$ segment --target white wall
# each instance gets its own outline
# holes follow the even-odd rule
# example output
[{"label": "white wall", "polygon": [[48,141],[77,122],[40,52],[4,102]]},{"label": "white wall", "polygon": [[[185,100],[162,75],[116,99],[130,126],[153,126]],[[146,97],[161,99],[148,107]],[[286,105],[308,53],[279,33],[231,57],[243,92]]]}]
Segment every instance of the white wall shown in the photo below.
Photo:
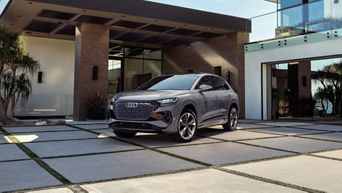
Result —
[{"label": "white wall", "polygon": [[[264,119],[268,118],[267,117],[267,103],[268,105],[266,88],[267,86],[265,73],[263,73],[263,86],[264,90],[262,91],[261,80],[261,64],[270,62],[274,62],[286,60],[293,60],[307,58],[319,57],[335,55],[342,55],[342,39],[335,39],[321,42],[302,44],[301,45],[278,48],[260,51],[253,52],[249,52],[245,53],[245,89],[246,119],[262,119],[262,110],[263,108]],[[263,68],[264,72],[267,70],[265,66]],[[262,92],[265,97],[263,97],[263,103],[262,101]],[[264,107],[262,108],[262,102]]]},{"label": "white wall", "polygon": [[342,1],[340,0],[337,2],[339,3],[334,3],[334,0],[324,0],[324,17],[327,18],[338,19],[342,19]]},{"label": "white wall", "polygon": [[42,83],[38,85],[38,76],[37,74],[32,77],[33,91],[31,96],[27,104],[23,108],[19,105],[15,112],[15,116],[44,116],[73,115],[74,72],[75,52],[75,45],[74,41],[61,40],[44,38],[32,37],[24,36],[28,52],[35,60],[39,61],[43,75]]}]

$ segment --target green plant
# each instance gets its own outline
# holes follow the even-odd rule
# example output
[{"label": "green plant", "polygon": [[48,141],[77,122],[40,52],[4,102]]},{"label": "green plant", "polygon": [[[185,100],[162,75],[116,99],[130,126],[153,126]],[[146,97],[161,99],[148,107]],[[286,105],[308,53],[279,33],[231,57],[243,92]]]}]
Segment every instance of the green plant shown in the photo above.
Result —
[{"label": "green plant", "polygon": [[316,94],[315,94],[317,98],[321,99],[326,99],[332,103],[333,113],[335,115],[342,115],[342,63],[336,63],[328,66],[326,66],[321,70],[312,75],[312,78],[321,83],[321,86]]},{"label": "green plant", "polygon": [[[328,95],[326,90],[322,88],[318,88],[317,92],[315,93],[314,98],[317,102],[320,102],[323,111],[326,112],[328,107],[328,100],[327,95]],[[326,104],[323,102],[326,101]]]},{"label": "green plant", "polygon": [[[13,118],[14,111],[20,100],[22,106],[27,102],[32,91],[31,81],[29,75],[32,75],[38,71],[40,67],[39,63],[27,54],[25,48],[25,44],[18,33],[14,33],[10,32],[6,27],[0,26],[0,92],[0,114],[2,123],[5,124],[9,121],[14,119]],[[13,101],[12,111],[8,114],[9,105],[12,99]]]},{"label": "green plant", "polygon": [[106,98],[102,95],[98,93],[96,93],[96,94],[88,96],[85,101],[85,103],[87,107],[88,118],[94,120],[101,120],[105,118],[105,113],[107,102]]},{"label": "green plant", "polygon": [[88,109],[105,108],[105,107],[107,103],[107,101],[105,97],[98,93],[96,93],[96,94],[88,96],[85,101],[85,103]]}]

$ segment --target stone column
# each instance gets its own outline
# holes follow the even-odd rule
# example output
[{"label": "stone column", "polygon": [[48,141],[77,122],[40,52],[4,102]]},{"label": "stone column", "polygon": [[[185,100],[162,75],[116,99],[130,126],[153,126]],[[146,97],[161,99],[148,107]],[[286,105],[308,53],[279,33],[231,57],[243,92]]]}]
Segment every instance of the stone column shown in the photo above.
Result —
[{"label": "stone column", "polygon": [[245,118],[245,54],[244,45],[249,42],[249,33],[247,32],[238,32],[236,37],[237,45],[236,51],[237,53],[237,60],[235,66],[237,66],[238,72],[238,86],[237,91],[239,96],[240,104],[240,118]]},{"label": "stone column", "polygon": [[[79,121],[83,121],[87,120],[87,114],[88,108],[86,102],[89,98],[97,94],[101,96],[107,100],[108,78],[108,61],[109,39],[109,26],[85,23],[80,23],[76,28],[76,35],[75,39],[76,43],[75,58],[75,69],[74,92],[74,120]],[[95,77],[93,72],[96,67],[97,69],[97,78]]]}]

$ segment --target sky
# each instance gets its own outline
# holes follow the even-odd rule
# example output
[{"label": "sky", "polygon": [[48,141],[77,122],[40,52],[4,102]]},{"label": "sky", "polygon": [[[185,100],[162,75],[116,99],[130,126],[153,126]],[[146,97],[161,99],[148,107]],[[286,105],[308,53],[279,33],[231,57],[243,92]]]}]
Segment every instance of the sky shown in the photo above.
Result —
[{"label": "sky", "polygon": [[196,9],[228,15],[236,16],[240,17],[249,18],[275,11],[276,9],[276,4],[274,3],[268,2],[264,0],[147,0],[150,1],[167,4]]},{"label": "sky", "polygon": [[[254,18],[252,21],[252,32],[250,35],[250,42],[251,42],[274,38],[275,34],[275,30],[277,26],[277,17],[275,13],[276,9],[276,4],[263,0],[147,0],[154,2],[167,4],[184,7],[206,11],[245,18],[249,19]],[[266,14],[266,16],[256,17]]]},{"label": "sky", "polygon": [[0,0],[0,15],[2,12],[9,0]]},{"label": "sky", "polygon": [[[241,17],[249,18],[267,13],[275,11],[276,7],[276,3],[271,3],[264,0],[147,0],[150,1],[167,4],[184,7],[212,12]],[[1,14],[5,6],[9,0],[0,0],[0,12]]]}]

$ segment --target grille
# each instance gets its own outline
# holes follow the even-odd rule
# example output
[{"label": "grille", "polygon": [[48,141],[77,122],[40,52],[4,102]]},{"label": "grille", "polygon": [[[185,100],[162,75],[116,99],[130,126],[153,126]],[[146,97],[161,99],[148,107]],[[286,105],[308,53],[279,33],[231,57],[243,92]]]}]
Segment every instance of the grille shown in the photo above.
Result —
[{"label": "grille", "polygon": [[118,120],[130,120],[143,121],[147,120],[154,109],[154,107],[152,104],[148,103],[138,103],[138,104],[136,108],[130,108],[126,107],[126,104],[128,103],[116,103],[114,109],[115,115]]}]

